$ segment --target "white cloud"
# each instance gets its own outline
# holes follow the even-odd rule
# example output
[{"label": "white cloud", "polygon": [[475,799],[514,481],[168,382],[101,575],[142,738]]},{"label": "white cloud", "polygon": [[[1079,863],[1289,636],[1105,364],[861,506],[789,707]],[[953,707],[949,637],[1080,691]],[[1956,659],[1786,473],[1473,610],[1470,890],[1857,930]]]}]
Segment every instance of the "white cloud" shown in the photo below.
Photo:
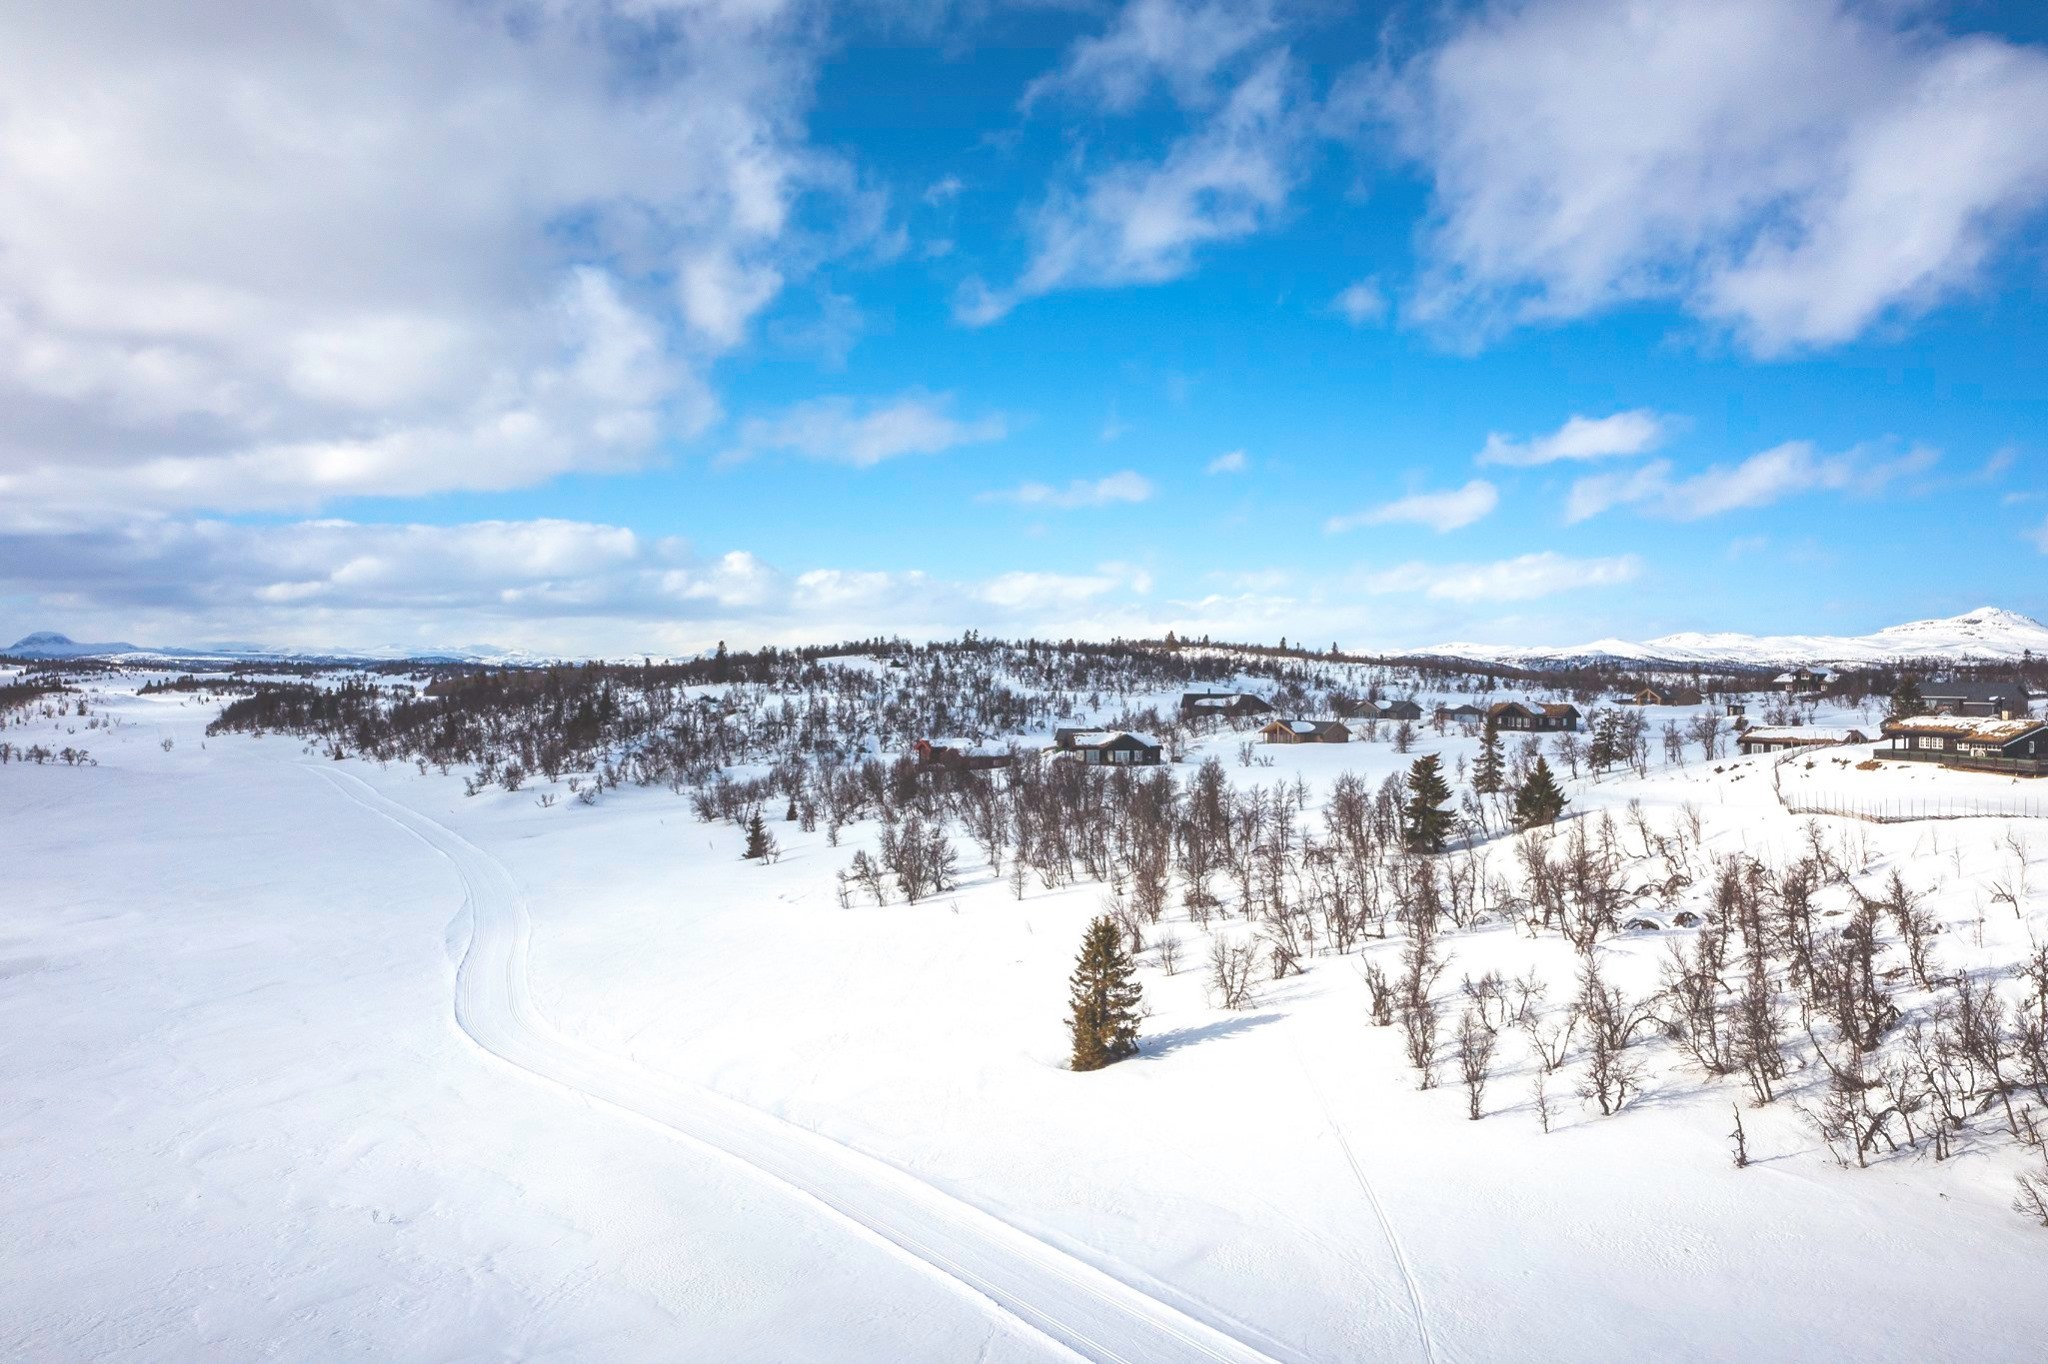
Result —
[{"label": "white cloud", "polygon": [[1897,480],[1928,471],[1938,460],[1937,453],[1918,446],[1892,459],[1879,458],[1865,448],[1834,456],[1820,455],[1810,441],[1792,441],[1767,449],[1733,466],[1715,466],[1690,477],[1676,478],[1669,461],[1658,460],[1626,474],[1592,476],[1575,482],[1567,498],[1566,521],[1577,523],[1619,506],[1635,507],[1647,515],[1674,520],[1697,520],[1744,508],[1765,506],[1789,496],[1818,491],[1848,491],[1867,496],[1876,494]]},{"label": "white cloud", "polygon": [[1480,465],[1535,466],[1561,461],[1583,461],[1641,454],[1660,446],[1670,431],[1670,420],[1648,409],[1635,409],[1596,419],[1574,414],[1555,433],[1521,442],[1500,433],[1491,433],[1476,460]]},{"label": "white cloud", "polygon": [[1436,214],[1417,314],[1479,335],[1514,323],[1576,317],[1636,300],[1672,298],[1764,353],[1848,341],[1889,316],[1920,311],[1975,285],[1983,266],[2048,199],[2048,52],[1986,36],[1945,36],[1912,5],[1849,5],[1833,0],[1562,0],[1547,4],[1488,4],[1383,92],[1404,145],[1434,177]]},{"label": "white cloud", "polygon": [[1488,481],[1475,479],[1457,489],[1438,492],[1413,494],[1356,514],[1332,517],[1325,524],[1326,533],[1339,533],[1369,525],[1404,523],[1424,525],[1439,533],[1445,533],[1474,523],[1488,515],[1498,506],[1498,489]]},{"label": "white cloud", "polygon": [[331,520],[259,525],[161,519],[121,527],[24,536],[0,529],[0,608],[18,617],[16,632],[57,627],[78,638],[126,638],[146,644],[192,644],[231,639],[319,649],[509,647],[553,657],[685,653],[725,639],[737,645],[824,643],[877,634],[923,639],[956,636],[964,628],[1045,639],[1213,633],[1218,639],[1338,638],[1348,647],[1407,646],[1471,631],[1554,639],[1585,617],[1500,619],[1504,605],[1631,581],[1639,570],[1633,558],[1578,560],[1542,553],[1490,563],[1414,565],[1338,580],[1276,571],[1209,576],[1228,591],[1161,599],[1147,570],[1107,562],[1079,572],[1031,568],[956,579],[921,571],[778,566],[742,549],[703,555],[679,539],[643,535],[625,527],[559,520],[482,522],[457,525],[380,525]]},{"label": "white cloud", "polygon": [[1155,80],[1163,81],[1182,104],[1202,104],[1214,96],[1211,83],[1216,73],[1274,31],[1270,4],[1258,2],[1185,4],[1175,0],[1129,0],[1106,32],[1075,42],[1058,69],[1030,83],[1022,102],[1027,109],[1048,96],[1065,96],[1116,112],[1128,111],[1144,97]]},{"label": "white cloud", "polygon": [[816,33],[776,4],[649,8],[627,0],[582,5],[315,0],[251,11],[225,0],[113,10],[90,3],[0,10],[0,382],[0,501],[74,522],[149,509],[306,507],[329,497],[514,487],[571,470],[626,468],[648,457],[660,436],[697,433],[717,415],[703,375],[818,246],[791,247],[790,216],[807,194],[845,194],[844,172],[803,144]]},{"label": "white cloud", "polygon": [[1073,608],[1114,593],[1127,592],[1143,597],[1152,587],[1150,575],[1125,565],[1105,564],[1098,573],[1081,575],[1026,571],[1003,573],[972,589],[977,600],[1011,610],[1040,610]]},{"label": "white cloud", "polygon": [[1387,311],[1387,301],[1376,280],[1369,279],[1355,282],[1339,292],[1332,301],[1331,308],[1355,327],[1363,326],[1383,320]]},{"label": "white cloud", "polygon": [[1249,466],[1246,451],[1239,449],[1221,454],[1207,463],[1206,472],[1211,475],[1236,474],[1245,472]]},{"label": "white cloud", "polygon": [[53,535],[17,536],[0,529],[0,601],[20,596],[42,619],[103,638],[134,638],[145,644],[194,644],[229,638],[322,649],[453,649],[487,643],[553,655],[689,652],[717,641],[829,642],[873,631],[929,638],[974,628],[1046,635],[1140,633],[1148,624],[1133,612],[1154,587],[1149,573],[1129,564],[1105,563],[1086,573],[1022,571],[951,580],[919,571],[851,570],[824,566],[789,572],[742,550],[704,557],[678,539],[650,537],[620,526],[558,520],[379,525],[328,519],[273,525],[161,520]]},{"label": "white cloud", "polygon": [[738,444],[720,457],[729,463],[766,451],[784,451],[814,459],[866,468],[902,455],[939,453],[952,448],[1002,439],[1008,430],[1006,420],[997,414],[966,420],[951,415],[952,396],[907,394],[891,400],[863,402],[837,395],[801,402],[772,417],[750,418],[741,424]]},{"label": "white cloud", "polygon": [[1640,575],[1641,563],[1635,555],[1577,560],[1546,551],[1487,563],[1450,565],[1432,565],[1414,562],[1363,577],[1358,585],[1361,590],[1374,595],[1420,595],[1429,599],[1464,603],[1525,601],[1569,591],[1626,584]]},{"label": "white cloud", "polygon": [[1133,504],[1148,501],[1157,491],[1151,481],[1133,471],[1123,471],[1095,480],[1079,479],[1060,487],[1038,482],[1026,482],[1013,489],[984,493],[977,500],[988,502],[1011,502],[1022,506],[1055,509],[1093,508],[1119,504]]},{"label": "white cloud", "polygon": [[1161,161],[1120,164],[1086,178],[1080,186],[1057,188],[1030,221],[1031,259],[1018,282],[998,291],[975,279],[963,286],[955,301],[955,317],[975,327],[997,321],[1023,300],[1064,289],[1158,283],[1187,274],[1202,246],[1244,238],[1264,228],[1281,212],[1300,174],[1306,125],[1297,71],[1285,52],[1266,56],[1232,91],[1219,110],[1173,144]]},{"label": "white cloud", "polygon": [[2048,554],[2048,521],[2044,521],[2042,525],[2033,532],[2031,538],[2036,547],[2044,554]]}]

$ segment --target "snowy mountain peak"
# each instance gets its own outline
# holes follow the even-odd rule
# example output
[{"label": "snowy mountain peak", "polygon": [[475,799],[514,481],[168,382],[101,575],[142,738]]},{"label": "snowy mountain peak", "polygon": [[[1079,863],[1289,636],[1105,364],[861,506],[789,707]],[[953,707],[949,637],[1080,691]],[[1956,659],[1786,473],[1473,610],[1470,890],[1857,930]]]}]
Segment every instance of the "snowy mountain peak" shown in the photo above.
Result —
[{"label": "snowy mountain peak", "polygon": [[124,643],[79,644],[63,634],[55,631],[36,631],[25,636],[3,651],[8,655],[24,658],[61,659],[134,652],[135,646]]},{"label": "snowy mountain peak", "polygon": [[1441,656],[1535,665],[1601,661],[1685,667],[1702,665],[1768,667],[1786,664],[1865,665],[1901,659],[1932,662],[2017,660],[2027,653],[2048,656],[2048,627],[2027,615],[1988,605],[1954,617],[1908,622],[1861,636],[1794,635],[1760,636],[1729,632],[1681,632],[1638,643],[1609,639],[1568,647],[1530,647],[1454,644],[1428,651]]}]

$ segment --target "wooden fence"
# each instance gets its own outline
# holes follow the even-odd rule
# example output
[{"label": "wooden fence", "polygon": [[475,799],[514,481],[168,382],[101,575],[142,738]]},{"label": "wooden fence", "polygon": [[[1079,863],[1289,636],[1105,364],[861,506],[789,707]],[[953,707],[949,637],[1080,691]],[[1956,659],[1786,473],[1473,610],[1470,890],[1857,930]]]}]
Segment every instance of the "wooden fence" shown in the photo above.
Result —
[{"label": "wooden fence", "polygon": [[1844,796],[1807,796],[1794,794],[1782,797],[1786,809],[1792,813],[1835,816],[1885,824],[1935,820],[1953,820],[1983,818],[2010,819],[2048,819],[2048,799],[1963,796],[1870,800]]}]

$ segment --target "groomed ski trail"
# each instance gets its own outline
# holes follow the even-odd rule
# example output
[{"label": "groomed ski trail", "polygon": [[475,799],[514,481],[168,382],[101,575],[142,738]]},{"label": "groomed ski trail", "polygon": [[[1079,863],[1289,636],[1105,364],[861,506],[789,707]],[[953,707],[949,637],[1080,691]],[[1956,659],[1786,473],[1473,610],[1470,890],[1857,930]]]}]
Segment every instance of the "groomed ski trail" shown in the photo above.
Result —
[{"label": "groomed ski trail", "polygon": [[1331,1108],[1325,1094],[1297,1047],[1295,1056],[1307,1086],[1320,1108],[1328,1130],[1335,1139],[1357,1183],[1368,1202],[1402,1279],[1424,1364],[1440,1364],[1441,1356],[1419,1283],[1410,1263],[1405,1245],[1387,1214],[1378,1194]]},{"label": "groomed ski trail", "polygon": [[709,1091],[655,1073],[557,1032],[537,1011],[528,986],[531,919],[514,877],[496,859],[430,818],[381,794],[351,775],[323,766],[313,768],[350,800],[404,828],[450,861],[463,882],[471,924],[470,940],[457,969],[454,1009],[457,1026],[483,1050],[524,1071],[641,1117],[781,1183],[982,1298],[1082,1358],[1116,1364],[1177,1364],[1181,1361],[1275,1364],[1297,1357],[1277,1345],[1261,1350],[877,1159]]}]

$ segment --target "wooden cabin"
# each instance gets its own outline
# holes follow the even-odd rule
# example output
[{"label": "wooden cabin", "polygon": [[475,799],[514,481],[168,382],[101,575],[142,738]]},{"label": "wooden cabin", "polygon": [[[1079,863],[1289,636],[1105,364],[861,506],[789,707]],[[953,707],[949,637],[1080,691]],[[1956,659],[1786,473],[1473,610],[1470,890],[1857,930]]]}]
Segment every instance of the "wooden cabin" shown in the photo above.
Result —
[{"label": "wooden cabin", "polygon": [[1944,766],[2033,777],[2048,775],[2048,722],[2028,718],[2010,719],[1940,715],[1921,715],[1886,721],[1881,729],[1890,746],[1880,752],[1887,759],[1934,762]]},{"label": "wooden cabin", "polygon": [[1698,690],[1689,688],[1664,688],[1646,686],[1625,699],[1625,703],[1640,706],[1663,706],[1692,707],[1702,704],[1702,696]]},{"label": "wooden cabin", "polygon": [[1251,693],[1235,692],[1192,692],[1181,695],[1180,712],[1184,719],[1205,716],[1230,718],[1270,714],[1274,707],[1264,699]]},{"label": "wooden cabin", "polygon": [[1338,720],[1296,720],[1274,719],[1259,731],[1267,743],[1296,744],[1312,743],[1339,744],[1351,742],[1352,734],[1348,727]]},{"label": "wooden cabin", "polygon": [[1533,732],[1577,732],[1582,716],[1576,707],[1567,703],[1541,703],[1533,705],[1512,701],[1496,703],[1487,712],[1487,725],[1502,731]]},{"label": "wooden cabin", "polygon": [[1164,746],[1153,736],[1121,731],[1060,729],[1055,734],[1055,751],[1077,754],[1086,765],[1131,766],[1151,766],[1161,764]]},{"label": "wooden cabin", "polygon": [[959,739],[928,740],[920,738],[913,746],[913,753],[920,767],[962,771],[991,770],[1011,766],[1015,755],[1011,750]]},{"label": "wooden cabin", "polygon": [[1834,678],[1833,673],[1826,669],[1799,667],[1778,675],[1772,679],[1772,685],[1788,696],[1802,695],[1819,696]]},{"label": "wooden cabin", "polygon": [[1741,755],[1777,752],[1795,749],[1867,743],[1870,739],[1858,729],[1809,726],[1788,727],[1753,727],[1740,732],[1737,741]]},{"label": "wooden cabin", "polygon": [[2007,720],[2028,718],[2030,701],[2025,686],[2017,680],[1999,681],[1960,681],[1923,683],[1920,688],[1925,709],[1928,713]]}]

